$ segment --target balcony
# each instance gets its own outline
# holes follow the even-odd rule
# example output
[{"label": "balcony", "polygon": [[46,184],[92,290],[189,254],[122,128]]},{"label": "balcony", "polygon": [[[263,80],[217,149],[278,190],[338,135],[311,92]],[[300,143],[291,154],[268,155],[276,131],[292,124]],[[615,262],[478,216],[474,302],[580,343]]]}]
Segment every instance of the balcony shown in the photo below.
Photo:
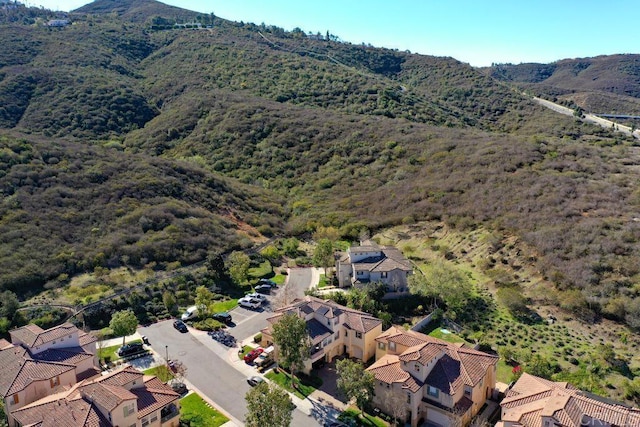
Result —
[{"label": "balcony", "polygon": [[163,425],[172,419],[176,417],[179,417],[180,413],[180,412],[176,405],[172,404],[171,404],[161,409],[161,424]]},{"label": "balcony", "polygon": [[319,360],[325,355],[324,348],[318,347],[320,346],[316,346],[311,349],[310,356],[311,362],[313,363]]}]

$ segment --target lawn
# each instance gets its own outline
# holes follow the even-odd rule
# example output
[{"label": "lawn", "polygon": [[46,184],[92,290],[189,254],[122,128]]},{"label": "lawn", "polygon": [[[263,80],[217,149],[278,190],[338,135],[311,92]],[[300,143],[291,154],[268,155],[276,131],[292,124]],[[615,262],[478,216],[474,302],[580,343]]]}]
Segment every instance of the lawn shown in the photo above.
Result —
[{"label": "lawn", "polygon": [[271,371],[265,375],[268,379],[290,392],[295,394],[299,398],[304,399],[322,385],[322,381],[318,376],[309,377],[304,375],[296,376],[295,379],[295,388],[292,389],[290,375],[280,371]]},{"label": "lawn", "polygon": [[322,288],[326,287],[329,283],[327,278],[325,274],[321,274],[319,279],[318,288]]},{"label": "lawn", "polygon": [[161,365],[144,370],[143,373],[147,375],[153,375],[162,381],[166,383],[174,378],[173,372],[165,365]]},{"label": "lawn", "polygon": [[229,421],[229,419],[206,403],[197,393],[191,393],[180,400],[181,410],[181,424],[189,425],[193,427],[218,427]]},{"label": "lawn", "polygon": [[349,408],[342,412],[338,418],[338,420],[347,423],[352,420],[357,426],[372,427],[387,427],[390,425],[380,418],[370,415],[366,413],[362,413],[358,410],[354,408]]},{"label": "lawn", "polygon": [[509,384],[512,379],[513,375],[513,367],[509,365],[502,359],[500,359],[497,365],[496,376],[496,380],[504,383]]},{"label": "lawn", "polygon": [[265,277],[272,273],[273,271],[272,267],[269,261],[265,261],[256,267],[250,267],[249,272],[250,281],[261,278]]},{"label": "lawn", "polygon": [[269,280],[271,280],[277,284],[279,286],[283,285],[286,279],[286,275],[280,274],[278,274],[276,275]]},{"label": "lawn", "polygon": [[210,312],[213,313],[223,312],[227,312],[236,307],[237,305],[237,299],[229,299],[231,300],[220,301],[214,302],[210,307]]},{"label": "lawn", "polygon": [[243,360],[244,356],[252,350],[254,349],[254,347],[246,345],[242,347],[242,352],[240,352],[238,353],[239,359]]},{"label": "lawn", "polygon": [[[427,335],[452,343],[465,343],[470,344],[461,337],[451,332],[447,333],[442,331],[447,329],[437,327]],[[474,346],[471,343],[470,346]]]}]

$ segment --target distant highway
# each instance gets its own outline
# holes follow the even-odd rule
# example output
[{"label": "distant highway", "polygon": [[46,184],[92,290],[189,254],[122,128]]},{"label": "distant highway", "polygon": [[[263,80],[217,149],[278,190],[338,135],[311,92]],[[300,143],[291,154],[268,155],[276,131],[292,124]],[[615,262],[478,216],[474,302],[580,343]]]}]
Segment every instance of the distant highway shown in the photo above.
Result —
[{"label": "distant highway", "polygon": [[[632,134],[631,127],[614,122],[593,114],[585,113],[583,118],[581,118],[582,121],[598,125],[606,129],[613,129],[628,136],[633,136],[638,139],[640,139],[640,130],[635,130]],[[533,101],[544,107],[565,115],[574,116],[574,110],[544,99],[536,97],[532,97]]]}]

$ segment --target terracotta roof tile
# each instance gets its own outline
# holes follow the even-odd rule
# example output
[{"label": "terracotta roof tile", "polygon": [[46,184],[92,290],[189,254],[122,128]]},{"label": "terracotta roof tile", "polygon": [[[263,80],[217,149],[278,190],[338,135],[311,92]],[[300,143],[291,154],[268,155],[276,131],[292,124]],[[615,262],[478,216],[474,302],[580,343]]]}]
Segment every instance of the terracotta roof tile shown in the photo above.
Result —
[{"label": "terracotta roof tile", "polygon": [[61,427],[108,427],[112,425],[91,403],[83,399],[68,399],[62,397],[53,401],[36,402],[13,412],[15,418],[22,426]]},{"label": "terracotta roof tile", "polygon": [[97,379],[97,381],[103,384],[122,387],[135,381],[139,384],[141,384],[143,379],[143,373],[129,366],[125,366],[123,369],[113,372],[107,375]]},{"label": "terracotta roof tile", "polygon": [[79,389],[83,398],[88,401],[93,402],[104,408],[108,411],[112,411],[123,402],[127,400],[135,400],[136,396],[128,390],[121,387],[108,385],[97,382],[82,385]]},{"label": "terracotta roof tile", "polygon": [[73,371],[76,366],[59,363],[44,362],[28,359],[24,359],[22,364],[18,368],[18,370],[15,374],[14,379],[11,385],[8,389],[5,395],[10,395],[23,390],[30,384],[35,381],[49,380],[66,372]]},{"label": "terracotta roof tile", "polygon": [[87,333],[83,331],[79,330],[79,345],[82,346],[92,343],[97,341],[97,337],[91,333]]},{"label": "terracotta roof tile", "polygon": [[144,388],[135,388],[130,391],[137,396],[138,418],[141,418],[178,400],[181,397],[171,389],[171,387],[163,383],[155,377],[146,380]]},{"label": "terracotta roof tile", "polygon": [[377,381],[380,381],[388,384],[397,383],[401,383],[403,388],[405,388],[415,393],[423,386],[423,383],[401,368],[398,356],[392,355],[385,355],[365,370],[372,373]]},{"label": "terracotta roof tile", "polygon": [[617,425],[640,426],[640,409],[631,407],[583,392],[566,383],[557,383],[524,373],[507,394],[501,405],[503,409],[503,421],[516,422],[526,427],[536,427],[540,425],[540,417],[545,416],[552,417],[563,426],[572,427],[579,427],[583,417],[587,416],[611,425]]},{"label": "terracotta roof tile", "polygon": [[76,366],[83,361],[89,359],[93,359],[93,355],[85,352],[81,347],[68,347],[70,348],[50,349],[33,355],[34,359],[42,361],[57,362],[68,364]]}]

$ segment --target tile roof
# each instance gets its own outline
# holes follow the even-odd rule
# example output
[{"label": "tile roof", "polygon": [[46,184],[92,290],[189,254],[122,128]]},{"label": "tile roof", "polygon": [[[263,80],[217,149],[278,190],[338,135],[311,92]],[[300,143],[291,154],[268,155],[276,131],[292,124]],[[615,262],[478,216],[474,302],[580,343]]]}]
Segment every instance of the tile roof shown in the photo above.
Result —
[{"label": "tile roof", "polygon": [[402,369],[400,365],[400,361],[396,355],[385,355],[369,367],[366,370],[372,373],[377,381],[381,381],[388,384],[397,383],[401,383],[403,388],[407,389],[415,393],[424,385],[421,381]]},{"label": "tile roof", "polygon": [[276,323],[283,314],[290,312],[294,312],[303,317],[316,312],[330,319],[337,317],[341,315],[345,315],[343,326],[356,331],[366,333],[380,325],[382,321],[367,313],[346,307],[338,304],[330,300],[324,300],[314,297],[306,296],[303,298],[295,299],[292,303],[279,309],[275,310],[274,315],[267,319],[270,324]]},{"label": "tile roof", "polygon": [[88,359],[93,359],[94,355],[87,353],[80,347],[68,347],[70,348],[51,349],[32,355],[33,359],[42,361],[57,362],[74,365],[75,366]]},{"label": "tile roof", "polygon": [[34,324],[30,324],[9,332],[13,341],[15,337],[29,347],[41,345],[71,334],[78,333],[77,327],[70,323],[64,323],[64,324],[45,330]]},{"label": "tile roof", "polygon": [[[139,371],[129,366],[125,366],[123,369],[113,372],[105,376],[103,376],[97,380],[101,383],[109,385],[122,387],[135,381],[143,379],[143,374]],[[142,381],[136,383],[141,385]]]},{"label": "tile roof", "polygon": [[106,410],[111,411],[124,402],[128,400],[135,400],[136,396],[127,389],[98,382],[90,382],[79,387],[79,391],[84,399],[97,404]]},{"label": "tile roof", "polygon": [[569,427],[579,427],[584,416],[589,417],[610,425],[617,425],[640,426],[640,409],[631,407],[583,392],[566,383],[557,383],[524,373],[509,391],[501,404],[503,413],[503,421],[515,422],[525,427],[539,427],[542,417],[553,417],[559,425]]},{"label": "tile roof", "polygon": [[4,394],[4,396],[10,395],[18,392],[24,390],[27,386],[35,381],[41,381],[48,380],[67,372],[75,370],[75,366],[66,364],[49,362],[45,362],[29,359],[23,359],[22,364],[17,367],[17,371],[12,373],[14,378],[10,386]]},{"label": "tile roof", "polygon": [[463,347],[416,332],[396,326],[392,326],[375,340],[381,342],[393,342],[407,347],[398,357],[401,362],[416,362],[425,365],[434,359],[438,359],[426,379],[427,383],[448,394],[454,394],[459,388],[465,384],[473,386],[485,377],[488,368],[498,363],[498,357],[479,351]]},{"label": "tile roof", "polygon": [[91,333],[89,333],[79,330],[79,345],[82,346],[92,343],[97,341],[97,337]]},{"label": "tile roof", "polygon": [[5,339],[0,339],[0,350],[3,350],[9,348],[13,346],[10,342]]},{"label": "tile roof", "polygon": [[74,398],[66,393],[55,395],[55,399],[42,399],[38,401],[12,412],[13,417],[23,426],[59,427],[78,427],[82,426],[91,427],[109,427],[112,425],[102,414],[99,410],[88,401],[80,398]]},{"label": "tile roof", "polygon": [[180,395],[173,391],[171,387],[163,383],[155,377],[150,377],[145,379],[145,387],[132,389],[131,392],[136,395],[137,399],[138,415],[139,419],[180,399]]}]

